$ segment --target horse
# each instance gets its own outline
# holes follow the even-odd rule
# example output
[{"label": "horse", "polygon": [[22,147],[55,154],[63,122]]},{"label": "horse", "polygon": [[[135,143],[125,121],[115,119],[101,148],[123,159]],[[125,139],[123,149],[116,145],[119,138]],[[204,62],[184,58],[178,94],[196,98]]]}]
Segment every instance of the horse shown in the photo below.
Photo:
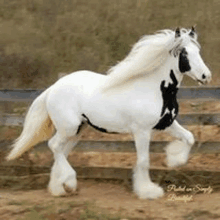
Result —
[{"label": "horse", "polygon": [[165,29],[150,35],[143,36],[132,48],[128,55],[120,62],[108,70],[106,75],[84,70],[74,72],[58,80],[36,98],[28,110],[21,135],[16,139],[6,160],[11,160],[17,158],[39,142],[48,140],[48,145],[54,156],[54,162],[51,171],[48,189],[53,196],[63,196],[77,191],[77,174],[67,160],[68,155],[79,140],[80,135],[86,126],[91,126],[101,132],[114,133],[131,133],[134,139],[137,156],[137,161],[133,171],[133,192],[141,199],[155,199],[163,196],[164,192],[160,186],[152,181],[149,175],[149,146],[151,135],[154,130],[165,130],[176,138],[165,149],[168,167],[175,167],[187,163],[189,153],[195,141],[192,133],[181,126],[176,119],[178,112],[177,91],[185,74],[189,76],[200,84],[208,84],[211,80],[211,72],[202,59],[200,53],[201,46],[198,42],[196,29],[193,27],[189,29],[183,28]]}]

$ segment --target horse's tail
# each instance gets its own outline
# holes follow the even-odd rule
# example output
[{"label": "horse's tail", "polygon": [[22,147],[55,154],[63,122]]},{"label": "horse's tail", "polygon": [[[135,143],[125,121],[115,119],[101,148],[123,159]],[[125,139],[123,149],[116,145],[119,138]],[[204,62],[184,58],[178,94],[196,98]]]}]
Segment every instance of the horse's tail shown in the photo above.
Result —
[{"label": "horse's tail", "polygon": [[12,150],[9,154],[6,159],[8,160],[12,160],[17,158],[32,147],[33,146],[42,141],[47,140],[51,137],[54,132],[54,126],[50,118],[46,108],[46,99],[49,89],[45,90],[40,96],[35,99],[27,113],[24,124],[22,133],[21,133],[20,137],[17,138],[12,146]]}]

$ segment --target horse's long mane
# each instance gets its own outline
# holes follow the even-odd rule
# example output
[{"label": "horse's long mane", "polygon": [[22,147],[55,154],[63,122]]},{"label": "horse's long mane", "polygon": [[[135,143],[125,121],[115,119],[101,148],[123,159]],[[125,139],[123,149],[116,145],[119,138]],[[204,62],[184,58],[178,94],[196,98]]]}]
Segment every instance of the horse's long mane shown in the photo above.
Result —
[{"label": "horse's long mane", "polygon": [[176,51],[183,46],[189,42],[189,40],[194,41],[195,44],[199,45],[197,41],[197,35],[195,34],[194,38],[190,37],[189,34],[190,30],[181,28],[180,33],[181,31],[181,37],[175,39],[175,31],[169,30],[168,29],[160,31],[152,35],[147,35],[142,37],[132,48],[130,52],[127,57],[116,65],[109,69],[107,73],[108,75],[108,81],[105,85],[106,89],[113,87],[131,79],[142,75],[151,73],[155,71],[162,66],[167,59],[170,53]]}]

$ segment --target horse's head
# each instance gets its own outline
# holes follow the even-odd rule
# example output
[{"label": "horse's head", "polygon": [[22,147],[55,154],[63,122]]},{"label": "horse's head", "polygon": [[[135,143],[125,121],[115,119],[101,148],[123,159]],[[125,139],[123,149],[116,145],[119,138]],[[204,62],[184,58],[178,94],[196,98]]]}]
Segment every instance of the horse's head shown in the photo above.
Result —
[{"label": "horse's head", "polygon": [[201,57],[200,52],[200,46],[197,41],[197,35],[194,27],[189,31],[185,30],[185,29],[181,31],[178,27],[175,32],[175,37],[176,47],[172,50],[173,54],[177,59],[178,57],[178,68],[181,74],[185,74],[189,76],[195,80],[199,82],[199,84],[205,84],[210,82],[211,80],[211,73],[207,66],[205,64]]}]

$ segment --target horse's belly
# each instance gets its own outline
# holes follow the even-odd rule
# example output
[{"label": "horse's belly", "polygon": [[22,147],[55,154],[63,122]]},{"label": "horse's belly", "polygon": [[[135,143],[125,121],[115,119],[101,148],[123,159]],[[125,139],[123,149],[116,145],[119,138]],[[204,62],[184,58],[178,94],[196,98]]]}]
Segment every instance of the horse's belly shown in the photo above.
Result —
[{"label": "horse's belly", "polygon": [[88,96],[83,98],[84,102],[82,110],[85,116],[84,119],[88,118],[87,120],[91,124],[103,131],[109,132],[126,133],[130,133],[136,127],[140,127],[143,129],[151,129],[158,121],[160,117],[160,110],[163,105],[151,95],[148,97],[138,99],[134,94],[129,95],[125,93],[105,96],[100,93],[95,95],[91,97]]},{"label": "horse's belly", "polygon": [[107,103],[99,102],[93,102],[95,103],[88,102],[90,103],[85,104],[83,110],[82,108],[82,112],[83,120],[88,122],[91,126],[100,131],[108,133],[126,133],[130,132],[130,131],[127,124],[128,122],[120,110],[115,107],[110,106],[112,105],[107,105]]}]

